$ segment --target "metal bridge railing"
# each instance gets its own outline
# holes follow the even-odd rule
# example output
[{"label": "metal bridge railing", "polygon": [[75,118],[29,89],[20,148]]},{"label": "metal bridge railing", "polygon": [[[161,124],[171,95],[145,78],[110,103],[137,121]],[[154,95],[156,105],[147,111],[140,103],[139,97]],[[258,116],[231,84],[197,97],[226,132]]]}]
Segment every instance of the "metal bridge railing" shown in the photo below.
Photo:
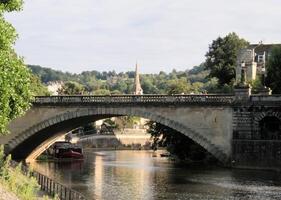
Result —
[{"label": "metal bridge railing", "polygon": [[[48,194],[52,196],[56,196],[61,200],[86,200],[86,198],[80,193],[63,185],[44,175],[38,172],[34,171],[30,171],[28,167],[24,165],[22,165],[21,168],[22,172],[26,175],[31,174],[31,176],[35,177],[37,181],[40,186],[41,190],[45,191]],[[10,164],[13,168],[14,167],[18,166],[20,164],[18,162],[10,160]]]},{"label": "metal bridge railing", "polygon": [[106,95],[104,96],[36,96],[34,99],[33,104],[75,104],[79,103],[92,104],[122,104],[148,104],[152,103],[173,104],[180,103],[185,104],[209,104],[207,103],[214,104],[228,104],[233,103],[234,99],[235,99],[233,95]]}]

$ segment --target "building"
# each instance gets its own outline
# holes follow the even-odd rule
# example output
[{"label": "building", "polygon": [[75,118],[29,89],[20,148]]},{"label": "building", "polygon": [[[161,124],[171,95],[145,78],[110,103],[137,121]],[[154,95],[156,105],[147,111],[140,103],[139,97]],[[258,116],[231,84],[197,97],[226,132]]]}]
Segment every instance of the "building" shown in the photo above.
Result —
[{"label": "building", "polygon": [[53,82],[49,82],[47,83],[47,87],[48,91],[52,94],[50,95],[57,95],[59,94],[59,90],[61,90],[63,86],[64,83],[61,81],[51,81]]},{"label": "building", "polygon": [[142,95],[143,93],[143,92],[140,82],[140,78],[138,70],[138,64],[136,63],[135,75],[134,88],[134,94],[137,95]]},{"label": "building", "polygon": [[258,44],[252,44],[250,45],[246,48],[240,50],[238,54],[237,60],[236,75],[236,81],[238,84],[241,80],[241,75],[244,71],[245,75],[246,81],[251,81],[256,79],[258,75],[265,74],[266,72],[266,61],[267,63],[269,56],[270,58],[270,53],[272,49],[275,45],[273,44],[266,44],[260,43]]}]

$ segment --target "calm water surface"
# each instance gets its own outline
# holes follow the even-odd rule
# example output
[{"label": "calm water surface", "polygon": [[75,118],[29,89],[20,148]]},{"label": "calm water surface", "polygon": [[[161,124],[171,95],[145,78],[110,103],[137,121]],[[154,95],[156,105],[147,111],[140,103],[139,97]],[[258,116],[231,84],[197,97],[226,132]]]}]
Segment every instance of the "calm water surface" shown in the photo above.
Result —
[{"label": "calm water surface", "polygon": [[85,160],[81,162],[65,162],[61,163],[47,162],[38,162],[32,164],[34,169],[80,192],[90,199],[103,200],[133,200],[144,199],[146,200],[167,199],[245,199],[256,200],[281,199],[281,177],[278,173],[266,171],[244,170],[233,170],[221,168],[194,167],[190,168],[183,168],[176,165],[166,159],[159,156],[159,151],[157,157],[152,157],[152,151],[93,151],[87,150],[85,153]]}]

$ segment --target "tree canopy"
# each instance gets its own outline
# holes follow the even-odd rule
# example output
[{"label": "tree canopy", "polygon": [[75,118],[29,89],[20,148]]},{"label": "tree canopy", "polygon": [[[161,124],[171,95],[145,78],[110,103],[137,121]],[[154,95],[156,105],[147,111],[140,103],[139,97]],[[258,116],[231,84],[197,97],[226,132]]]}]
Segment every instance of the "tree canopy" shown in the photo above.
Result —
[{"label": "tree canopy", "polygon": [[168,94],[188,94],[190,92],[191,88],[191,86],[189,82],[187,82],[186,78],[183,78],[179,79],[174,79],[169,81],[168,84]]},{"label": "tree canopy", "polygon": [[84,90],[84,86],[76,82],[71,81],[67,81],[69,82],[66,82],[58,92],[61,95],[79,95],[83,94]]},{"label": "tree canopy", "polygon": [[[68,84],[70,82],[84,86],[83,94],[98,95],[129,94],[133,94],[134,78],[134,73],[130,71],[117,73],[113,71],[105,72],[91,71],[83,72],[79,74],[72,74],[67,72],[63,72],[30,64],[29,67],[35,75],[39,77],[44,84],[54,81],[62,81]],[[207,90],[211,84],[218,83],[213,80],[210,83],[206,78],[210,72],[204,68],[204,64],[202,64],[191,69],[192,70],[180,71],[174,70],[170,73],[160,72],[157,74],[141,74],[140,79],[144,94],[179,94],[184,93],[186,94],[193,93],[197,94]],[[75,94],[73,93],[65,92],[61,92],[61,94]],[[79,94],[79,92],[75,93]]]},{"label": "tree canopy", "polygon": [[209,159],[210,154],[202,147],[197,144],[186,136],[179,132],[173,129],[159,123],[151,121],[149,121],[147,125],[149,126],[148,133],[150,133],[153,141],[152,146],[155,150],[159,147],[166,147],[168,152],[169,152],[174,156],[180,160],[183,161],[201,161],[207,158],[208,157]]},{"label": "tree canopy", "polygon": [[32,74],[31,77],[31,85],[32,85],[31,89],[32,95],[37,96],[49,96],[50,94],[50,93],[45,85],[42,84],[41,80],[37,76]]},{"label": "tree canopy", "polygon": [[235,70],[237,63],[237,56],[239,49],[245,48],[245,47],[249,45],[249,44],[245,39],[241,38],[235,33],[230,33],[224,37],[219,37],[215,40],[213,40],[212,44],[209,46],[209,50],[206,54],[206,60],[205,65],[206,69],[210,70],[209,78],[210,77],[214,77],[218,79],[218,82],[220,86],[224,86],[226,84],[232,84],[235,78]]},{"label": "tree canopy", "polygon": [[267,71],[266,84],[271,88],[273,93],[278,94],[276,93],[280,94],[281,92],[281,45],[277,45],[272,49],[267,65]]},{"label": "tree canopy", "polygon": [[22,0],[10,0],[8,1],[0,1],[0,134],[3,134],[7,132],[7,125],[10,120],[21,114],[29,107],[29,103],[31,98],[31,92],[30,88],[31,80],[31,75],[28,70],[23,63],[23,59],[16,54],[13,48],[13,46],[17,37],[17,34],[13,26],[5,20],[4,16],[4,12],[17,11],[21,9],[22,5]]}]

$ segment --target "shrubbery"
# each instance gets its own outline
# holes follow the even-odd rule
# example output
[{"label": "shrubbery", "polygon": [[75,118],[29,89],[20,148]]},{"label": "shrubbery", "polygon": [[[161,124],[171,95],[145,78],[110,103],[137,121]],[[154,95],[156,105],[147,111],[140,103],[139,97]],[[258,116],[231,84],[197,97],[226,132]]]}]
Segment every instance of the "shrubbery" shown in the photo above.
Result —
[{"label": "shrubbery", "polygon": [[[6,188],[8,190],[12,192],[18,197],[23,200],[34,200],[38,199],[38,193],[40,189],[38,184],[35,178],[31,176],[30,172],[27,173],[27,175],[23,174],[23,173],[21,169],[21,164],[14,168],[10,166],[11,158],[10,156],[9,156],[5,158],[3,146],[0,146],[0,184]],[[50,199],[47,197],[45,197],[45,199]]]}]

